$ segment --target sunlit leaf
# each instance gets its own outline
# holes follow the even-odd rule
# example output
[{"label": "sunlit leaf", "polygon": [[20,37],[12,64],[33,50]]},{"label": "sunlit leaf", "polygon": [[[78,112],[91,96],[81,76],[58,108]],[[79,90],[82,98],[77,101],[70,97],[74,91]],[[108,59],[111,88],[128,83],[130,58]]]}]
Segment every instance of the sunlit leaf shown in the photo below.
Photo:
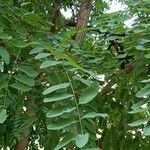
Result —
[{"label": "sunlit leaf", "polygon": [[41,52],[44,48],[39,46],[37,47],[35,47],[35,48],[31,50],[29,54],[35,54]]},{"label": "sunlit leaf", "polygon": [[73,95],[66,93],[59,93],[55,94],[49,97],[44,99],[43,101],[46,103],[49,102],[53,102],[62,100],[72,97]]},{"label": "sunlit leaf", "polygon": [[150,127],[148,126],[149,127],[144,127],[143,130],[145,136],[150,136]]},{"label": "sunlit leaf", "polygon": [[130,114],[134,114],[144,112],[148,111],[148,109],[146,108],[142,109],[142,108],[138,109],[135,109],[131,111],[127,112]]},{"label": "sunlit leaf", "polygon": [[55,66],[62,63],[61,61],[53,61],[48,60],[44,61],[41,65],[40,68],[45,68]]},{"label": "sunlit leaf", "polygon": [[146,119],[141,119],[128,124],[129,126],[134,127],[139,126],[146,123],[150,120],[150,118],[144,118]]},{"label": "sunlit leaf", "polygon": [[76,138],[76,143],[77,147],[81,148],[85,146],[87,143],[89,139],[89,134],[87,133],[85,134],[78,134]]},{"label": "sunlit leaf", "polygon": [[35,55],[35,59],[41,59],[47,57],[51,55],[50,53],[39,53],[36,57]]},{"label": "sunlit leaf", "polygon": [[109,116],[108,115],[107,113],[98,113],[94,112],[90,112],[86,114],[81,118],[90,118],[101,117],[105,118]]},{"label": "sunlit leaf", "polygon": [[8,35],[8,34],[0,32],[0,39],[7,40],[13,39],[11,38],[13,37]]},{"label": "sunlit leaf", "polygon": [[6,109],[1,109],[0,107],[0,124],[2,124],[6,119],[8,115],[7,114]]}]

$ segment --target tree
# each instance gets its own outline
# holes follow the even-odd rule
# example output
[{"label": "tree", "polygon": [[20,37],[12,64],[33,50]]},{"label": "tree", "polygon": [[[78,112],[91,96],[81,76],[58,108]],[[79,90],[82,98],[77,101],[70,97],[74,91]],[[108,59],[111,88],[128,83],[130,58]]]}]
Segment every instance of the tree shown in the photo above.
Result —
[{"label": "tree", "polygon": [[[111,4],[101,0],[63,0],[5,0],[0,2],[0,101],[0,148],[15,150],[23,150],[27,149],[36,150],[43,148],[46,150],[57,150],[65,148],[68,150],[78,149],[87,150],[126,150],[127,148],[131,150],[150,150],[150,120],[149,109],[150,81],[149,61],[150,55],[149,49],[150,41],[150,26],[149,22],[150,0],[125,0],[120,3],[127,6],[127,10],[109,13],[105,13]],[[61,9],[70,9],[72,12],[72,18],[67,20],[61,13]],[[125,26],[125,21],[133,17],[136,18],[131,27]]]}]

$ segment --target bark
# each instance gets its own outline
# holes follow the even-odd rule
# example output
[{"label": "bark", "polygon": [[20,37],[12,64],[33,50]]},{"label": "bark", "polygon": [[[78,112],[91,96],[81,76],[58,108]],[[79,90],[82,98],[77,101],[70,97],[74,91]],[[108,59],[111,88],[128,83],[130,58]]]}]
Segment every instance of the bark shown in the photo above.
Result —
[{"label": "bark", "polygon": [[25,150],[26,146],[27,148],[28,142],[29,137],[27,136],[23,136],[16,145],[15,150]]},{"label": "bark", "polygon": [[51,21],[53,25],[51,27],[51,32],[54,33],[57,31],[57,22],[60,15],[60,10],[62,1],[60,0],[55,0],[55,12],[51,19]]},{"label": "bark", "polygon": [[[93,0],[84,0],[84,1],[81,5],[77,18],[76,28],[79,29],[77,30],[83,29],[87,27],[90,16],[90,13],[92,9],[92,4]],[[81,42],[83,41],[84,35],[83,33],[77,33],[75,37],[75,41],[80,43]]]},{"label": "bark", "polygon": [[[27,148],[30,135],[29,129],[28,132],[28,133],[22,135],[22,136],[18,141],[15,147],[15,150],[26,150],[26,148]],[[28,96],[29,102],[29,104],[27,108],[27,114],[29,114],[29,115],[34,112],[35,102],[36,95],[35,97],[36,93],[35,95],[35,88],[33,88],[31,92]],[[30,128],[28,124],[26,127],[28,129]]]}]

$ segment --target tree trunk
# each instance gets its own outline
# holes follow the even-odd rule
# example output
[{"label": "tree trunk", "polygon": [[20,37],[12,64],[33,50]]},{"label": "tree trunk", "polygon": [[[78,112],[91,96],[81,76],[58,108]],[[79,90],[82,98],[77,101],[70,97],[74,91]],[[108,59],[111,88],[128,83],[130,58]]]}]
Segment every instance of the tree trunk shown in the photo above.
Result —
[{"label": "tree trunk", "polygon": [[18,142],[16,145],[15,150],[25,150],[26,146],[27,148],[28,142],[28,138],[30,137],[26,136],[23,136]]},{"label": "tree trunk", "polygon": [[[28,130],[28,133],[27,133],[23,135],[22,136],[17,143],[15,147],[15,150],[26,150],[27,146],[28,146],[28,142],[30,135],[30,131]],[[35,94],[36,88],[35,90],[34,86],[31,92],[28,96],[29,104],[27,108],[27,114],[29,114],[29,115],[34,112],[35,103],[36,93]],[[28,125],[27,124],[26,128],[29,129],[31,127]]]},{"label": "tree trunk", "polygon": [[[83,29],[87,27],[90,16],[90,13],[92,9],[92,4],[93,0],[84,0],[84,1],[81,5],[77,18],[77,22],[76,27],[78,30]],[[81,42],[83,41],[84,35],[83,33],[77,33],[75,37],[75,41],[80,43]]]},{"label": "tree trunk", "polygon": [[62,1],[60,0],[55,0],[55,12],[51,19],[51,21],[53,25],[51,27],[51,32],[54,33],[57,31],[57,22],[60,15],[60,10]]}]

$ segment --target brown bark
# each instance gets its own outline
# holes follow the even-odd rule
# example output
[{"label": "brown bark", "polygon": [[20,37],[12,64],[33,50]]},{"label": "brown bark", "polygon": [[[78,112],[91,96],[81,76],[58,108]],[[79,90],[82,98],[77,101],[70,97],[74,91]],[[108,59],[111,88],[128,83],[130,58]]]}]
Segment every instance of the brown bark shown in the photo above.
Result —
[{"label": "brown bark", "polygon": [[[83,29],[87,27],[90,16],[90,13],[92,9],[92,4],[93,0],[84,0],[84,1],[81,5],[77,18],[76,28],[79,29],[77,30]],[[77,33],[75,37],[75,41],[78,42],[82,42],[83,40],[84,34],[82,33]]]},{"label": "brown bark", "polygon": [[27,148],[28,143],[28,139],[29,137],[27,136],[23,136],[16,145],[15,150],[25,150],[26,146]]},{"label": "brown bark", "polygon": [[54,33],[57,31],[57,22],[60,15],[61,2],[63,1],[59,0],[55,0],[55,12],[51,19],[51,21],[53,25],[51,27],[51,32]]},{"label": "brown bark", "polygon": [[[15,147],[15,150],[26,150],[27,146],[28,146],[28,142],[30,135],[29,128],[31,127],[28,125],[25,127],[28,129],[28,133],[22,135],[22,136],[18,141]],[[35,88],[33,88],[31,92],[28,96],[29,102],[29,104],[27,108],[27,114],[29,114],[29,115],[34,112],[35,102],[35,97],[36,99],[35,94]]]}]

